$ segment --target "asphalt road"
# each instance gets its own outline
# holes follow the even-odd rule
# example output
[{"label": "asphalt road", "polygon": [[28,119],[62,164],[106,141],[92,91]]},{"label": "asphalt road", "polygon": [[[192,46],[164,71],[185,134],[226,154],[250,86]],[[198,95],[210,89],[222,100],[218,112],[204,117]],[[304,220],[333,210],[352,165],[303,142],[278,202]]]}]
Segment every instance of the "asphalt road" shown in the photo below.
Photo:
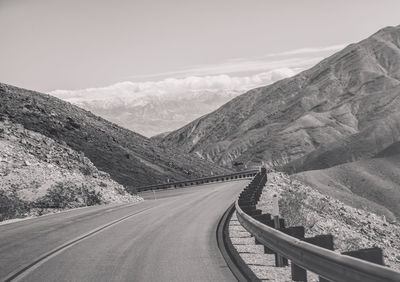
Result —
[{"label": "asphalt road", "polygon": [[73,210],[61,213],[4,225],[0,225],[0,281],[4,280],[12,274],[18,274],[14,281],[186,281],[237,281],[226,264],[218,249],[216,239],[216,227],[220,218],[246,184],[245,180],[171,190],[143,194],[147,200],[141,204],[101,206]]}]

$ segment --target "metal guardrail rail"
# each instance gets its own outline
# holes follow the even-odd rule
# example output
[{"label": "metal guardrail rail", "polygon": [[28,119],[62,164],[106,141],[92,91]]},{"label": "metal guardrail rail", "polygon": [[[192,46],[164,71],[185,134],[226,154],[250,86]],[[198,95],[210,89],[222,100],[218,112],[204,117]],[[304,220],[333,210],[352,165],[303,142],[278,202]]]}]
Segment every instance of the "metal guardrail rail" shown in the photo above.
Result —
[{"label": "metal guardrail rail", "polygon": [[[257,241],[273,252],[287,260],[290,260],[292,264],[292,278],[293,276],[293,265],[299,268],[303,271],[308,270],[320,275],[320,281],[361,282],[400,282],[400,273],[386,267],[350,256],[341,254],[306,242],[291,236],[260,222],[255,218],[260,218],[260,211],[255,209],[255,205],[251,205],[255,200],[258,201],[266,181],[266,171],[262,170],[259,174],[257,174],[250,185],[244,190],[239,198],[235,203],[237,218],[244,228],[253,235]],[[305,280],[294,280],[297,281],[307,281],[307,277]]]},{"label": "metal guardrail rail", "polygon": [[240,179],[254,177],[259,171],[257,168],[252,170],[247,170],[224,175],[219,175],[201,178],[185,180],[184,181],[164,183],[138,187],[134,187],[133,189],[136,189],[137,192],[141,192],[162,189],[175,188],[189,186],[202,184],[216,182],[220,181],[220,182]]}]

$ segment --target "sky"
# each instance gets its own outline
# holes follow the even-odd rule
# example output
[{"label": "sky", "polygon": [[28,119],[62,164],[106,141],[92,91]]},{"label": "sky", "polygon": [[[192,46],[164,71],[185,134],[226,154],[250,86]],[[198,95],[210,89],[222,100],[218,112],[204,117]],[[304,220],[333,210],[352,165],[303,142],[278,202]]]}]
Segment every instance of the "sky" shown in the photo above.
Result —
[{"label": "sky", "polygon": [[180,0],[67,0],[0,0],[0,82],[44,92],[48,92],[58,89],[81,89],[103,87],[122,82],[142,82],[210,76],[225,77],[253,76],[257,74],[276,70],[291,73],[295,73],[311,66],[323,58],[339,50],[348,44],[362,40],[385,26],[400,24],[400,0],[334,0],[330,1],[320,0]]}]

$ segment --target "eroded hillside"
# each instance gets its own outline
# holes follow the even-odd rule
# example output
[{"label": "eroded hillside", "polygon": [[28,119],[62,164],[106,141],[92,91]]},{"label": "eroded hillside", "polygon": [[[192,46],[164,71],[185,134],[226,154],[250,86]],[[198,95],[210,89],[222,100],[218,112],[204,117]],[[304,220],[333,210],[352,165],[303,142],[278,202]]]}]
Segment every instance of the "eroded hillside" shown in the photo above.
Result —
[{"label": "eroded hillside", "polygon": [[[399,202],[400,200],[399,157],[392,154],[397,151],[395,144],[400,141],[400,26],[384,28],[361,42],[352,44],[309,69],[291,78],[287,78],[269,86],[254,89],[234,99],[217,110],[166,136],[161,143],[182,147],[186,151],[230,168],[236,163],[243,163],[249,166],[264,163],[268,166],[294,173],[305,172],[298,175],[299,179],[322,191],[358,208],[363,208],[379,214],[400,218]],[[373,158],[381,156],[386,152],[383,158]]]},{"label": "eroded hillside", "polygon": [[[387,217],[393,219],[393,214],[400,219],[400,154],[391,156],[367,159],[334,166],[326,169],[306,171],[294,175],[299,179],[325,194],[331,195],[355,207],[365,209]],[[389,214],[387,210],[392,211]]]},{"label": "eroded hillside", "polygon": [[217,110],[166,136],[163,141],[164,144],[181,147],[187,152],[193,153],[230,168],[236,160],[250,165],[265,162],[270,165],[285,164],[294,160],[299,160],[293,166],[298,170],[322,168],[372,156],[400,138],[400,101],[400,26],[384,28],[365,40],[352,45],[324,60],[312,68],[293,77],[282,80],[270,86],[254,89],[234,99]]}]

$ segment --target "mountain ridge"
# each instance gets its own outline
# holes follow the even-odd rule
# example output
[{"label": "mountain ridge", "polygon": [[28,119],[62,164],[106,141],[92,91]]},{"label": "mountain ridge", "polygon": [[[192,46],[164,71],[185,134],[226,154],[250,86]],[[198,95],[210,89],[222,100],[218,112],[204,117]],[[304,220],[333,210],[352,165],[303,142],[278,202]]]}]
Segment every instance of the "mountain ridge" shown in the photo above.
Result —
[{"label": "mountain ridge", "polygon": [[297,73],[299,69],[282,68],[247,76],[240,76],[218,75],[201,77],[197,76],[191,76],[183,78],[170,78],[159,81],[137,82],[126,81],[105,87],[76,90],[56,90],[48,93],[57,97],[90,111],[121,126],[149,137],[168,131],[174,130],[201,116],[214,110],[231,99],[256,86],[269,84],[280,79]]},{"label": "mountain ridge", "polygon": [[[271,85],[254,89],[234,99],[215,111],[198,119],[184,127],[171,133],[164,138],[163,142],[168,145],[178,145],[184,148],[185,152],[196,152],[205,158],[226,166],[236,159],[251,162],[271,161],[271,159],[278,159],[283,162],[291,161],[315,150],[321,144],[355,134],[359,129],[365,116],[360,118],[354,114],[370,114],[358,112],[360,104],[347,102],[358,93],[351,93],[361,90],[373,91],[375,87],[384,85],[388,89],[398,86],[400,76],[398,59],[393,71],[387,57],[382,57],[382,63],[386,63],[386,70],[382,70],[381,65],[370,63],[376,59],[370,56],[365,61],[361,56],[370,49],[362,46],[368,40],[373,42],[375,37],[387,37],[387,33],[394,33],[393,42],[397,42],[395,51],[399,52],[399,26],[382,29],[367,39],[348,46],[341,51],[322,61],[312,68],[290,78],[283,79]],[[312,132],[313,127],[321,126],[328,124],[326,136],[322,138]],[[295,130],[299,131],[295,142],[285,140],[285,134]],[[347,61],[351,58],[362,65],[363,72],[357,73],[357,66]],[[256,150],[264,151],[263,157],[251,150],[257,144]],[[283,142],[289,143],[284,147],[276,145]],[[282,131],[286,130],[282,135],[276,134],[277,130]],[[262,138],[270,138],[271,142],[264,142]],[[266,149],[273,146],[278,146],[277,150]],[[335,67],[330,66],[332,61],[336,61]],[[213,136],[207,139],[210,134],[205,132],[212,132]],[[360,78],[365,84],[356,82]],[[281,156],[283,151],[287,152],[286,156]],[[252,160],[252,154],[257,156]],[[341,122],[341,126],[334,125]],[[306,144],[302,144],[302,138]],[[214,146],[208,146],[208,142]]]},{"label": "mountain ridge", "polygon": [[[397,160],[388,158],[387,154],[398,151],[397,144],[400,140],[400,25],[395,27],[386,27],[360,42],[349,45],[342,50],[323,60],[311,68],[292,77],[281,80],[271,85],[250,90],[244,94],[235,98],[218,109],[167,135],[160,141],[166,146],[176,146],[188,153],[194,154],[226,167],[233,167],[234,162],[241,162],[249,166],[254,166],[264,164],[271,168],[290,172],[304,181],[326,193],[331,192],[339,199],[347,199],[349,203],[357,207],[370,207],[375,212],[400,219],[400,212],[396,206],[396,199],[400,199],[400,180],[396,178],[386,181],[396,169]],[[371,168],[375,168],[378,172],[381,165],[383,175],[374,174]],[[343,181],[342,174],[351,180]],[[378,158],[382,152],[386,152],[383,158]],[[361,175],[367,175],[362,179]]]},{"label": "mountain ridge", "polygon": [[216,174],[230,171],[218,166],[191,156],[185,156],[172,148],[160,148],[154,142],[139,134],[127,130],[75,106],[52,96],[0,83],[0,113],[13,122],[21,124],[27,129],[38,132],[53,139],[65,143],[73,149],[84,153],[94,164],[98,168],[110,174],[113,179],[127,187],[131,187],[165,182],[169,179],[174,180],[180,180],[209,175],[212,171]]}]

